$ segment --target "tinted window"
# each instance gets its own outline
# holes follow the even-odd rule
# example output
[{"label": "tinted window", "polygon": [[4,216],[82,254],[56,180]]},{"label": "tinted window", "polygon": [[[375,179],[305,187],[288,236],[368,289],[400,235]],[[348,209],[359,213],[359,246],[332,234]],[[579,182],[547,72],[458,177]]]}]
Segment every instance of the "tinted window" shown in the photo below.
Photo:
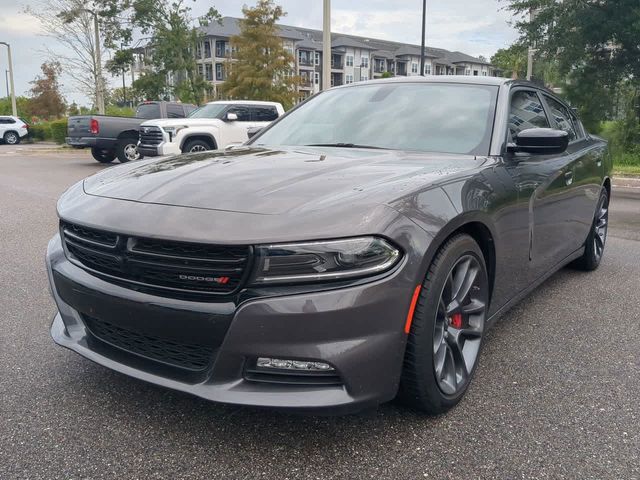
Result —
[{"label": "tinted window", "polygon": [[218,118],[222,118],[222,114],[225,110],[229,104],[212,103],[214,104],[207,104],[201,107],[194,110],[189,114],[189,118],[209,118],[213,119]]},{"label": "tinted window", "polygon": [[389,149],[488,155],[495,107],[495,100],[498,88],[494,86],[439,83],[407,83],[403,84],[369,84],[326,91],[312,98],[282,119],[257,139],[256,144],[265,145],[303,145],[349,143]]},{"label": "tinted window", "polygon": [[159,103],[145,103],[141,104],[137,107],[136,114],[136,118],[152,119],[161,118],[161,111]]},{"label": "tinted window", "polygon": [[3,117],[5,118],[0,118],[0,123],[5,124],[12,124],[16,123],[14,119],[9,117]]},{"label": "tinted window", "polygon": [[578,136],[577,133],[576,126],[574,125],[572,115],[566,107],[551,97],[545,96],[548,105],[550,110],[550,113],[556,123],[558,129],[566,131],[569,135],[569,142],[576,140]]},{"label": "tinted window", "polygon": [[238,117],[238,121],[244,122],[248,122],[251,121],[249,108],[248,108],[244,106],[232,106],[228,111],[228,113],[235,113]]},{"label": "tinted window", "polygon": [[183,118],[184,116],[184,112],[183,107],[182,105],[172,104],[168,104],[167,107],[167,114],[168,118]]},{"label": "tinted window", "polygon": [[512,95],[509,119],[509,130],[512,138],[515,138],[516,134],[524,130],[534,128],[549,128],[550,125],[538,95],[532,91],[518,90]]},{"label": "tinted window", "polygon": [[278,118],[278,114],[275,107],[252,107],[253,115],[253,121],[260,121],[269,122],[274,120]]}]

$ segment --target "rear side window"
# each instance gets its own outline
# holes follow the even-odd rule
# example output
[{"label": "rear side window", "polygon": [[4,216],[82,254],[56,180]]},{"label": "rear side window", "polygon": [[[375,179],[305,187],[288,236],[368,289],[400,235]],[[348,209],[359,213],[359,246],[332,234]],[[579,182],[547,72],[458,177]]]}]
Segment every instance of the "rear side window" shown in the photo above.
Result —
[{"label": "rear side window", "polygon": [[550,114],[556,122],[558,128],[568,133],[570,142],[575,141],[578,137],[578,131],[577,126],[574,122],[573,116],[569,110],[569,109],[551,97],[545,95],[546,100],[550,110]]},{"label": "rear side window", "polygon": [[0,124],[14,124],[16,123],[14,119],[10,117],[1,117],[0,120]]},{"label": "rear side window", "polygon": [[278,114],[276,108],[271,106],[266,106],[264,107],[252,107],[253,115],[253,120],[263,122],[270,122],[275,120],[278,118]]},{"label": "rear side window", "polygon": [[161,111],[159,103],[143,103],[138,106],[136,112],[136,118],[152,119],[161,118]]},{"label": "rear side window", "polygon": [[167,114],[168,118],[182,118],[186,115],[184,115],[184,110],[182,105],[174,104],[168,104],[167,107]]},{"label": "rear side window", "polygon": [[235,113],[238,117],[238,121],[244,122],[248,122],[251,121],[250,114],[250,109],[245,106],[232,106],[228,111],[228,113]]},{"label": "rear side window", "polygon": [[536,128],[549,128],[550,125],[539,97],[535,91],[519,90],[512,95],[509,119],[509,131],[513,139],[520,132],[527,129]]}]

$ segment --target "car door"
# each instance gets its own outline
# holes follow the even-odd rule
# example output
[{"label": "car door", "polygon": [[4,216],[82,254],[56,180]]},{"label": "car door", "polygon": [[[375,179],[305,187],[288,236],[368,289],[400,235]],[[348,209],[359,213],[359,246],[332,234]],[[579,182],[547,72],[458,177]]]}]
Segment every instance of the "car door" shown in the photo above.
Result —
[{"label": "car door", "polygon": [[[567,210],[571,207],[571,194],[569,187],[574,179],[566,173],[572,172],[571,158],[565,154],[546,155],[516,152],[511,159],[513,175],[519,199],[528,202],[529,243],[528,247],[529,265],[527,277],[529,283],[533,282],[543,275],[563,258],[570,253],[571,249],[568,245],[572,236]],[[555,126],[544,105],[540,92],[535,89],[518,87],[512,91],[509,121],[509,134],[513,142],[518,132],[532,128],[549,128]]]},{"label": "car door", "polygon": [[278,114],[277,110],[275,106],[267,105],[262,106],[256,106],[252,107],[252,113],[253,127],[259,128],[263,128],[267,126],[272,122],[278,118]]},{"label": "car door", "polygon": [[604,150],[602,144],[593,140],[587,136],[581,124],[571,110],[558,99],[548,94],[544,94],[543,96],[553,121],[558,129],[566,131],[569,135],[570,142],[566,154],[571,159],[570,164],[572,183],[569,187],[571,194],[571,209],[567,212],[570,216],[571,230],[570,249],[576,250],[583,245],[591,226],[603,178],[603,162]]},{"label": "car door", "polygon": [[225,121],[225,126],[222,130],[221,135],[224,145],[219,145],[219,148],[223,148],[230,144],[243,143],[248,139],[247,130],[252,126],[250,108],[245,105],[232,105],[225,113],[225,118],[227,113],[233,113],[237,115],[238,119],[235,121]]},{"label": "car door", "polygon": [[7,118],[5,117],[0,117],[0,139],[1,141],[3,137],[5,132],[6,132],[8,124]]}]

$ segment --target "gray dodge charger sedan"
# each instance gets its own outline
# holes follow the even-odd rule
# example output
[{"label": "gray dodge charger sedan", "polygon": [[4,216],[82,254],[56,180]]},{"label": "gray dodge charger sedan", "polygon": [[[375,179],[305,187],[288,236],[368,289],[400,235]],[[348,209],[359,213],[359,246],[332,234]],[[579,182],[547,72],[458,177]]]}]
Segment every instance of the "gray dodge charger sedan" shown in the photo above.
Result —
[{"label": "gray dodge charger sedan", "polygon": [[570,107],[552,93],[529,83],[493,78],[443,76],[378,80],[336,88],[312,97],[238,148],[141,161],[107,169],[71,187],[58,201],[59,230],[47,248],[48,275],[58,309],[50,330],[55,342],[109,368],[136,378],[219,402],[277,408],[342,412],[356,410],[400,397],[407,405],[436,415],[459,403],[475,372],[487,328],[509,308],[566,263],[591,271],[601,262],[607,233],[611,162],[606,142],[587,133]]}]

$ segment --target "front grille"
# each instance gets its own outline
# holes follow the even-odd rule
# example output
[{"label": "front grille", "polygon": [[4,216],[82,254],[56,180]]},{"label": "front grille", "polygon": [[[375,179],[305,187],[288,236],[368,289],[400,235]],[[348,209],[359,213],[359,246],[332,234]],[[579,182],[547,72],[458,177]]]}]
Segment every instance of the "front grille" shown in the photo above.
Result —
[{"label": "front grille", "polygon": [[141,127],[139,131],[139,136],[140,144],[143,145],[155,146],[160,145],[163,141],[163,132],[159,127],[151,126],[149,127]]},{"label": "front grille", "polygon": [[242,287],[248,268],[251,251],[248,246],[224,246],[167,241],[129,236],[112,233],[63,222],[61,226],[62,235],[67,254],[70,260],[91,271],[106,276],[117,283],[125,282],[132,287],[156,294],[185,298],[210,299],[214,296],[232,294]]},{"label": "front grille", "polygon": [[210,346],[175,342],[140,333],[102,320],[87,316],[83,316],[83,320],[92,336],[101,341],[117,348],[151,360],[158,361],[171,366],[193,371],[200,371],[205,370],[212,360],[214,353],[214,348]]}]

